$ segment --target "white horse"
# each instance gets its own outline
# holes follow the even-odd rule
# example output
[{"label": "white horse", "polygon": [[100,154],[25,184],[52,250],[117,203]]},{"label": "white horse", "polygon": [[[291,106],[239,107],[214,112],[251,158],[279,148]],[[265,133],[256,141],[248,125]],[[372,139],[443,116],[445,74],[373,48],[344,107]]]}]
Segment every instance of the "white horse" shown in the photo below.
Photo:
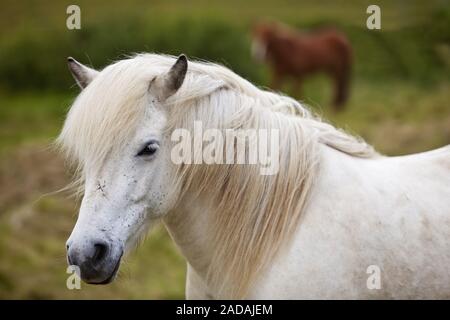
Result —
[{"label": "white horse", "polygon": [[[280,299],[307,298],[450,298],[450,150],[448,146],[431,152],[401,157],[383,157],[361,140],[347,134],[322,121],[293,99],[260,89],[222,66],[206,63],[188,62],[184,55],[177,58],[153,54],[142,54],[113,64],[98,72],[69,58],[69,68],[82,90],[69,112],[58,141],[67,155],[76,165],[83,198],[77,223],[67,243],[68,263],[80,266],[82,280],[91,283],[108,283],[114,279],[123,254],[129,251],[154,223],[162,220],[187,262],[186,296],[191,299],[218,298]],[[195,120],[200,120],[208,128],[276,129],[280,133],[279,172],[273,175],[261,175],[257,164],[175,164],[170,156],[175,144],[171,136],[176,128],[192,129]]]}]

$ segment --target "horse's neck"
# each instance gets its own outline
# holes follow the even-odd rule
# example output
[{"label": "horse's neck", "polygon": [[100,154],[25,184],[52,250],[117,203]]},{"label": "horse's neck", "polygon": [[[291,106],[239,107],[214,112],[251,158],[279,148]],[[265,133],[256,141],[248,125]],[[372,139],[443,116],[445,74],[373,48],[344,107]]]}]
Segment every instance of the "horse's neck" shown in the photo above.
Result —
[{"label": "horse's neck", "polygon": [[212,253],[212,249],[209,245],[211,242],[211,225],[210,220],[213,214],[211,206],[207,201],[199,197],[191,198],[188,193],[183,199],[177,207],[169,214],[164,219],[164,223],[172,238],[181,252],[188,262],[200,276],[206,277],[206,273],[211,260]]},{"label": "horse's neck", "polygon": [[[208,268],[211,264],[213,253],[217,248],[212,247],[213,226],[211,221],[217,213],[213,204],[206,199],[201,197],[190,197],[188,193],[180,202],[176,209],[164,218],[164,223],[174,241],[189,264],[203,280],[207,279]],[[325,185],[337,188],[339,184],[335,176],[336,172],[348,172],[354,164],[354,161],[364,161],[361,159],[355,159],[349,156],[324,145],[321,145],[321,157],[320,161],[324,160],[323,172],[317,178],[316,184],[310,192],[327,194],[327,190],[318,190]]]},{"label": "horse's neck", "polygon": [[[213,246],[219,246],[217,239],[217,234],[218,230],[214,228],[218,225],[217,216],[228,212],[218,212],[217,203],[212,203],[217,200],[217,195],[204,189],[199,196],[197,190],[187,190],[183,195],[175,209],[164,218],[164,223],[174,241],[188,262],[200,277],[204,279],[211,279],[210,275],[215,272],[216,268],[211,268],[213,260],[217,263],[217,253],[220,249]],[[288,126],[283,125],[295,120],[294,118],[284,117],[280,114],[275,115],[265,107],[261,105],[260,110],[253,109],[254,115],[263,124],[265,129],[276,129],[285,132]],[[241,101],[242,97],[237,98],[234,92],[223,92],[222,100],[230,102],[227,107],[222,108],[223,123],[228,123],[234,119],[236,112],[240,112],[240,106],[244,103]],[[207,180],[215,180],[213,176],[217,170],[207,171],[212,174]],[[199,171],[193,170],[191,173],[193,178]],[[190,187],[200,185],[200,183],[189,183]],[[205,172],[200,170],[201,179],[206,179],[203,175]],[[261,188],[254,192],[259,193],[266,188]],[[247,231],[249,235],[254,234],[252,229]],[[248,219],[246,219],[244,225],[249,226]],[[267,117],[272,117],[266,121],[262,121]],[[231,175],[237,175],[235,169]],[[231,95],[226,99],[225,94]],[[246,205],[251,208],[251,203]],[[220,181],[224,178],[221,175]],[[191,191],[194,195],[190,196]]]}]

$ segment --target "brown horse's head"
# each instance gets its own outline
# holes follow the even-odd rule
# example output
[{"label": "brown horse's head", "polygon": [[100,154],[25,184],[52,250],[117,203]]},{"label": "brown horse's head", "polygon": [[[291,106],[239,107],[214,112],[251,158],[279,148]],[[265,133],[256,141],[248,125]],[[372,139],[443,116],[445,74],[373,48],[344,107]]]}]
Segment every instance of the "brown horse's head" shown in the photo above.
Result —
[{"label": "brown horse's head", "polygon": [[252,55],[256,60],[261,62],[267,59],[267,44],[274,35],[275,35],[277,26],[275,22],[265,21],[255,23],[253,26],[252,31]]},{"label": "brown horse's head", "polygon": [[262,42],[265,42],[276,33],[279,27],[279,23],[272,21],[262,21],[255,23],[252,28],[252,35],[253,39],[256,39]]}]

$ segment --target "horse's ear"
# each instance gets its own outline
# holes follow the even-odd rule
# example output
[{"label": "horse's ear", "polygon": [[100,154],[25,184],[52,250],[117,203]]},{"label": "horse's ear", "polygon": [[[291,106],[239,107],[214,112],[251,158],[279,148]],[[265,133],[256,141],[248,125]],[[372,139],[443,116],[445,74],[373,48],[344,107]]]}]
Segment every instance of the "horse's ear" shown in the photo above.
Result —
[{"label": "horse's ear", "polygon": [[176,93],[183,83],[187,70],[188,66],[188,62],[186,56],[182,53],[178,58],[174,65],[170,69],[170,70],[161,76],[157,77],[158,94],[160,99],[164,100]]},{"label": "horse's ear", "polygon": [[77,61],[71,57],[68,57],[67,60],[68,67],[73,77],[77,83],[80,88],[83,89],[96,77],[99,72],[86,66],[85,66]]}]

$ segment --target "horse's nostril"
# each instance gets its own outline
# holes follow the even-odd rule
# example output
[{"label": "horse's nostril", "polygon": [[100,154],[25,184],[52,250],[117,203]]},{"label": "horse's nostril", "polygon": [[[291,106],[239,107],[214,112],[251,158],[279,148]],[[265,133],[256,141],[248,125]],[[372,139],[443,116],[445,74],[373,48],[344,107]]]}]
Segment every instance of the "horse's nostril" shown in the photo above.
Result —
[{"label": "horse's nostril", "polygon": [[98,263],[102,261],[106,256],[108,249],[108,248],[107,244],[103,243],[97,243],[95,244],[94,245],[94,249],[95,247],[93,258],[92,256],[92,260],[94,263]]},{"label": "horse's nostril", "polygon": [[69,240],[67,241],[66,242],[66,249],[68,252],[71,245],[71,242],[73,242]]}]

